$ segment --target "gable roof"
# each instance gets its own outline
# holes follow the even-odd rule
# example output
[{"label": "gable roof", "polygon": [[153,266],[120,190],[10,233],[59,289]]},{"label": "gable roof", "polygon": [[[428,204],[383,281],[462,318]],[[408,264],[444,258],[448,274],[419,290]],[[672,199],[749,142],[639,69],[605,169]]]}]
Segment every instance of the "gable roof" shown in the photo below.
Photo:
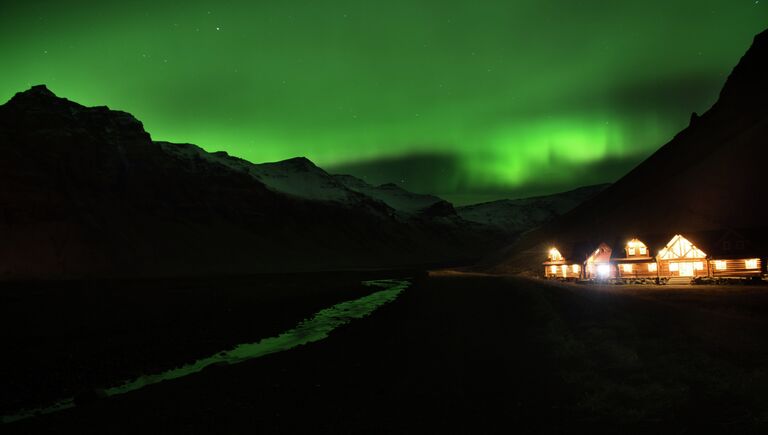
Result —
[{"label": "gable roof", "polygon": [[707,254],[686,237],[680,234],[677,234],[658,253],[657,258],[661,260],[668,260],[680,258],[697,258],[702,259],[707,257]]}]

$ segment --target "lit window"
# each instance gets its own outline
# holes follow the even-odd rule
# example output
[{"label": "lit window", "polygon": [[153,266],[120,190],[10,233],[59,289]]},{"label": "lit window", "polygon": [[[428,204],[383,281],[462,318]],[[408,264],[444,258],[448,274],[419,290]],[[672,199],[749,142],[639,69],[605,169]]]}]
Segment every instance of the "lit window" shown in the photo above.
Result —
[{"label": "lit window", "polygon": [[572,267],[572,272],[575,273],[579,273],[580,269],[580,266],[576,264],[573,264]]},{"label": "lit window", "polygon": [[610,272],[610,266],[606,264],[602,264],[598,265],[598,274],[602,277],[608,277]]},{"label": "lit window", "polygon": [[635,255],[635,247],[630,245],[628,248],[628,253],[630,256]]},{"label": "lit window", "polygon": [[624,264],[622,265],[624,273],[631,273],[632,271],[632,265],[630,264]]},{"label": "lit window", "polygon": [[669,265],[669,270],[673,272],[679,271],[678,270],[678,263],[672,262]]},{"label": "lit window", "polygon": [[550,271],[551,269],[551,273],[556,274],[557,272],[557,266],[553,266],[555,265],[551,266]]},{"label": "lit window", "polygon": [[549,251],[549,257],[550,261],[561,261],[563,258],[561,254],[557,249],[553,247]]},{"label": "lit window", "polygon": [[644,246],[640,246],[639,249],[639,254],[642,255],[646,255],[647,253],[646,247]]},{"label": "lit window", "polygon": [[722,260],[716,260],[715,263],[715,269],[719,270],[723,270],[727,269],[726,261]]},{"label": "lit window", "polygon": [[657,271],[657,264],[655,263],[648,263],[648,270],[649,272],[653,272]]},{"label": "lit window", "polygon": [[567,272],[567,267],[568,269],[567,265],[561,265],[561,272],[564,274],[568,273]]},{"label": "lit window", "polygon": [[758,267],[758,259],[748,259],[746,260],[745,261],[745,265],[747,269],[757,269]]},{"label": "lit window", "polygon": [[702,262],[694,262],[694,266],[695,270],[699,270],[700,271],[704,269],[704,263]]}]

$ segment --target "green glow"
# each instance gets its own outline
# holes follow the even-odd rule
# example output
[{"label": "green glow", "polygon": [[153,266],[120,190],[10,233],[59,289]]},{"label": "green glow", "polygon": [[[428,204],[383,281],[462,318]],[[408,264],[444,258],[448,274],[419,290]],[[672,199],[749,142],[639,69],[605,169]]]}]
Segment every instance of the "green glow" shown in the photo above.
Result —
[{"label": "green glow", "polygon": [[[406,188],[470,200],[495,196],[538,193],[615,179],[686,125],[691,111],[703,112],[711,105],[730,70],[768,20],[768,2],[720,0],[634,2],[501,0],[476,3],[452,0],[368,2],[341,1],[231,2],[186,2],[183,8],[169,1],[100,2],[82,0],[69,2],[37,1],[0,5],[0,100],[32,84],[45,83],[58,94],[88,105],[106,105],[136,114],[155,139],[195,143],[211,151],[224,150],[258,163],[303,155],[324,167],[355,171],[361,162],[375,162],[358,174],[372,180],[402,182]],[[401,158],[404,168],[413,154],[450,156],[457,164],[440,172],[430,164],[421,171],[430,180],[377,180],[376,160]],[[590,175],[600,166],[602,177]]]}]

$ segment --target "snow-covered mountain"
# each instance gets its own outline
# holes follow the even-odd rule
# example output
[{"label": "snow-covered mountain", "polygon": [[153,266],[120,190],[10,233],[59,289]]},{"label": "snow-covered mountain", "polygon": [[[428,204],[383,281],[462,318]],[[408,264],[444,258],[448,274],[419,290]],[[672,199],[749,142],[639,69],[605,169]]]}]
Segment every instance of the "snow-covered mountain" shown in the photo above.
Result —
[{"label": "snow-covered mountain", "polygon": [[321,201],[329,201],[352,207],[365,203],[378,202],[382,207],[382,212],[393,214],[405,218],[420,216],[456,215],[452,205],[439,197],[432,195],[412,193],[392,183],[373,186],[354,176],[341,174],[331,175],[305,157],[298,157],[276,162],[255,164],[222,151],[210,153],[198,146],[191,144],[180,144],[165,142],[156,142],[167,153],[177,158],[191,162],[202,160],[215,165],[221,165],[235,171],[245,173],[262,183],[272,191],[308,200]]},{"label": "snow-covered mountain", "polygon": [[419,265],[475,259],[503,243],[498,230],[459,218],[449,203],[429,200],[384,185],[363,194],[360,187],[353,189],[304,158],[255,165],[222,152],[209,153],[194,145],[153,141],[139,120],[129,114],[104,107],[87,107],[57,96],[41,85],[19,93],[0,107],[0,238],[0,280],[239,274],[267,272],[411,267]]},{"label": "snow-covered mountain", "polygon": [[201,159],[214,164],[222,165],[236,171],[246,173],[266,186],[271,190],[304,199],[322,201],[332,201],[348,205],[358,204],[362,198],[360,194],[349,188],[305,157],[298,157],[276,162],[255,164],[222,151],[210,153],[195,144],[180,144],[165,142],[157,142],[164,151],[178,158],[190,160]]},{"label": "snow-covered mountain", "polygon": [[433,195],[413,193],[408,191],[393,183],[388,183],[377,186],[373,186],[358,178],[350,175],[338,174],[333,177],[347,188],[378,200],[386,204],[399,212],[407,214],[419,214],[435,208],[436,205],[443,203],[450,205],[443,199]]},{"label": "snow-covered mountain", "polygon": [[608,184],[581,187],[570,191],[549,195],[518,199],[506,199],[459,207],[455,208],[460,217],[466,220],[496,227],[508,233],[520,233],[540,226],[569,211],[597,194],[609,186]]}]

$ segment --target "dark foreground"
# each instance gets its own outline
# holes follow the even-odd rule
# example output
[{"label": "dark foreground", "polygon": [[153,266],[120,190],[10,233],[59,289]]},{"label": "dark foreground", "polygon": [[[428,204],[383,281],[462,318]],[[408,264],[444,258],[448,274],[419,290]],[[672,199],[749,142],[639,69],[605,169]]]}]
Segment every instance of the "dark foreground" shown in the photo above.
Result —
[{"label": "dark foreground", "polygon": [[[662,423],[666,432],[686,432],[695,427],[732,431],[757,429],[768,418],[768,289],[764,287],[720,288],[592,288],[513,278],[454,275],[421,277],[395,301],[368,317],[338,329],[324,341],[232,366],[211,368],[199,374],[52,414],[6,425],[1,429],[20,432],[147,433],[390,433],[570,431],[597,423],[647,425]],[[196,353],[199,347],[214,347],[229,334],[242,338],[244,327],[252,334],[264,327],[264,336],[276,333],[248,316],[272,304],[270,319],[285,311],[283,323],[291,323],[297,312],[285,297],[277,304],[244,293],[225,302],[199,308],[200,326],[171,352]],[[157,340],[163,344],[173,327],[153,329],[145,326],[145,312],[120,335],[101,338],[109,342]],[[180,300],[161,309],[171,326],[187,302]],[[103,351],[121,349],[125,358],[136,359],[131,346],[114,346]],[[52,347],[62,346],[61,340],[77,340],[76,330],[71,337],[49,338]],[[326,290],[327,306],[343,295]],[[50,357],[45,364],[55,368],[60,362]],[[40,373],[40,381],[60,378]],[[4,367],[3,378],[16,377]],[[19,365],[10,368],[24,374],[26,369]],[[156,359],[150,350],[142,358]],[[306,312],[313,304],[301,302]],[[279,330],[278,320],[271,327]]]}]

